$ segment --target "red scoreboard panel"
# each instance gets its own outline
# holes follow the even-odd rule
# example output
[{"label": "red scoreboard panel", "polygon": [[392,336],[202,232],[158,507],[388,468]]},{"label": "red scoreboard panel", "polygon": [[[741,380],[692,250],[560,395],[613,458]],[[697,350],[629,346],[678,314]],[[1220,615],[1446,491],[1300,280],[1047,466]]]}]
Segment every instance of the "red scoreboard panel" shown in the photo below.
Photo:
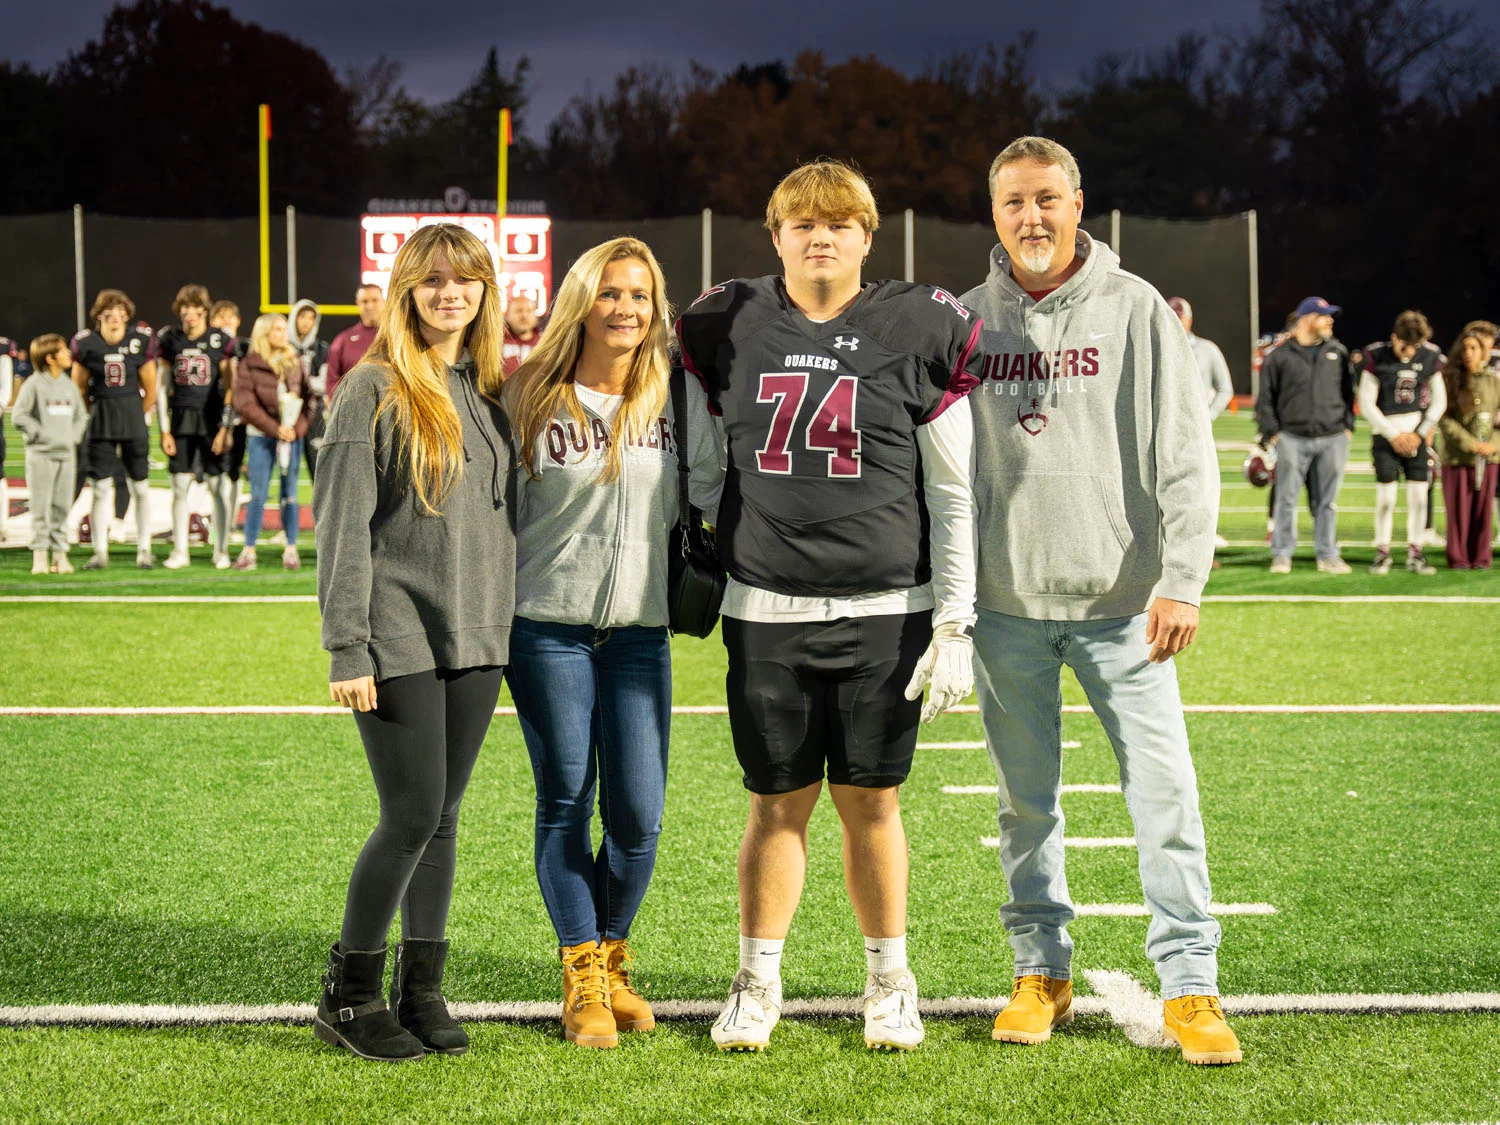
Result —
[{"label": "red scoreboard panel", "polygon": [[495,215],[473,213],[367,213],[361,216],[361,284],[376,284],[388,292],[391,267],[395,256],[409,235],[420,227],[442,223],[457,223],[484,241],[495,261],[499,284],[507,303],[514,295],[527,294],[535,300],[539,314],[544,315],[550,309],[551,274],[550,217],[533,215],[505,216],[497,233]]}]

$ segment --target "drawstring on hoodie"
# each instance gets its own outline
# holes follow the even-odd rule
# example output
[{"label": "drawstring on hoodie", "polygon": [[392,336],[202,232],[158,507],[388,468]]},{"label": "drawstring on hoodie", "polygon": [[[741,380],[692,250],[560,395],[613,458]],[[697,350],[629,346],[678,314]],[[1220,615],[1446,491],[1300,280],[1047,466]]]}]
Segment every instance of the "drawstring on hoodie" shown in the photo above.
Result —
[{"label": "drawstring on hoodie", "polygon": [[[491,486],[493,507],[498,510],[502,505],[503,497],[499,481],[499,469],[500,457],[495,445],[478,415],[478,406],[475,401],[476,393],[469,380],[464,376],[467,369],[455,366],[454,370],[458,374],[465,404],[476,427],[492,454],[492,469]],[[465,462],[473,459],[465,445]]]}]

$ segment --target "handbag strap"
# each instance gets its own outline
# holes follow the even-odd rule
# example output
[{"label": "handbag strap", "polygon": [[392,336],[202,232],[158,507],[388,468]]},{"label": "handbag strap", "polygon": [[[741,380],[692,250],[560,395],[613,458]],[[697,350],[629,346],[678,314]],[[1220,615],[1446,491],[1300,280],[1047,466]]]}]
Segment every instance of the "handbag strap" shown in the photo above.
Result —
[{"label": "handbag strap", "polygon": [[678,472],[679,525],[687,525],[691,523],[689,496],[689,478],[690,472],[686,450],[687,424],[687,399],[685,370],[681,366],[672,368],[669,383],[674,417],[673,426]]}]

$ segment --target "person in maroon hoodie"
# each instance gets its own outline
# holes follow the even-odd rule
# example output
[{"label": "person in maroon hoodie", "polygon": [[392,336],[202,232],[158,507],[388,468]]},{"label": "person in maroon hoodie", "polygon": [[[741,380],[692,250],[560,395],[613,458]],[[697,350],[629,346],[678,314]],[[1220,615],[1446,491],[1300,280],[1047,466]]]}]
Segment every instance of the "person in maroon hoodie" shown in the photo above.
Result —
[{"label": "person in maroon hoodie", "polygon": [[360,321],[336,336],[329,348],[327,359],[326,399],[330,402],[340,379],[358,364],[374,340],[385,306],[385,297],[380,285],[364,284],[356,292],[356,303],[359,309]]},{"label": "person in maroon hoodie", "polygon": [[530,354],[540,339],[541,329],[534,299],[528,295],[518,294],[511,297],[504,314],[504,337],[502,357],[502,370],[505,377],[513,373]]},{"label": "person in maroon hoodie", "polygon": [[233,389],[233,408],[247,426],[247,450],[251,497],[245,520],[245,546],[233,565],[236,570],[251,570],[256,568],[256,546],[274,468],[281,469],[280,511],[287,544],[283,553],[283,566],[293,571],[301,566],[297,549],[299,509],[297,498],[298,469],[304,439],[311,422],[315,404],[301,355],[289,344],[287,319],[279,314],[263,314],[255,320],[247,351],[236,371]]}]

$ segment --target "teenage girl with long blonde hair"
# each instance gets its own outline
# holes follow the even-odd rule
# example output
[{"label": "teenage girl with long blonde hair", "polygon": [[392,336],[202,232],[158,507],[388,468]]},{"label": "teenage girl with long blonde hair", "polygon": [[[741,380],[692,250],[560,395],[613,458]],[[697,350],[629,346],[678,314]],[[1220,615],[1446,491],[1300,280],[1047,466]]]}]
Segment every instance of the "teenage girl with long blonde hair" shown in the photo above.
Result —
[{"label": "teenage girl with long blonde hair", "polygon": [[[581,254],[558,290],[549,325],[537,347],[505,385],[503,400],[514,424],[517,459],[517,607],[508,677],[537,784],[535,863],[541,891],[559,943],[563,972],[565,1039],[583,1046],[615,1047],[620,1030],[646,1031],[655,1025],[651,1007],[630,982],[627,937],[651,878],[664,806],[671,704],[666,546],[678,513],[676,449],[668,391],[671,312],[661,271],[648,245],[620,237]],[[718,476],[717,442],[706,424],[687,436],[693,459]],[[603,832],[597,857],[589,833],[597,792]],[[701,388],[693,384],[697,419],[707,419]],[[714,497],[693,497],[694,505],[711,508]]]},{"label": "teenage girl with long blonde hair", "polygon": [[[366,359],[343,378],[330,411],[314,489],[323,646],[331,653],[330,695],[353,710],[379,796],[380,819],[353,868],[339,942],[333,946],[315,1021],[316,1036],[369,1059],[421,1058],[425,1050],[462,1054],[469,1039],[448,1012],[441,992],[460,803],[492,716],[507,661],[514,604],[515,539],[512,525],[510,432],[499,405],[502,327],[494,264],[483,242],[454,224],[418,229],[395,256],[387,311]],[[402,937],[393,973],[391,1010],[381,999],[386,934],[399,907]]]}]

